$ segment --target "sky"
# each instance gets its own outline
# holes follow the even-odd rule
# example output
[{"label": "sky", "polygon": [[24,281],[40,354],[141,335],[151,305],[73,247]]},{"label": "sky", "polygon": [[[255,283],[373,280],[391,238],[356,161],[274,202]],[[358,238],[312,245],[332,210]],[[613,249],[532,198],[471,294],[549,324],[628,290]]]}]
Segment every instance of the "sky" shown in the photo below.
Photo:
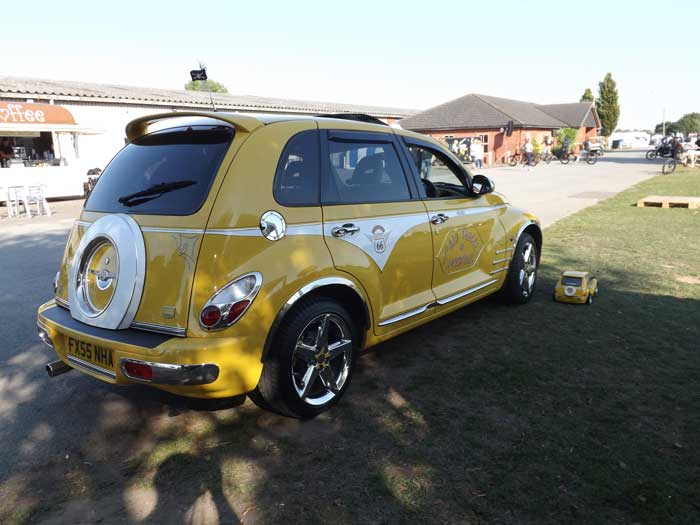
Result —
[{"label": "sky", "polygon": [[621,110],[619,129],[650,129],[664,117],[675,121],[685,113],[700,110],[700,30],[700,3],[695,0],[654,2],[641,1],[529,2],[502,0],[437,2],[381,1],[210,1],[55,1],[16,0],[5,6],[0,40],[0,75],[181,89],[200,60],[206,64],[209,77],[224,84],[230,93],[418,109],[425,109],[472,92],[540,103],[577,102],[587,87],[597,94],[599,83],[609,71],[618,84]]}]

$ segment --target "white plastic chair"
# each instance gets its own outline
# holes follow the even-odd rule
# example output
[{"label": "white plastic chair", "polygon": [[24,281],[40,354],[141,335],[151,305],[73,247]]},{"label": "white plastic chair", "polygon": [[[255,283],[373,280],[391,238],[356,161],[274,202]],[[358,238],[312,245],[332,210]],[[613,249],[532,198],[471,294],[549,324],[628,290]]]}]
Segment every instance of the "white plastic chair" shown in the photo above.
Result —
[{"label": "white plastic chair", "polygon": [[36,213],[39,217],[43,213],[50,217],[52,215],[47,201],[44,195],[44,186],[42,185],[27,186],[26,204],[25,209],[28,210],[29,215],[31,218],[31,210],[30,206],[33,204],[36,205]]},{"label": "white plastic chair", "polygon": [[24,206],[25,214],[29,217],[31,217],[27,202],[24,196],[25,192],[25,186],[9,186],[7,189],[7,199],[8,217],[19,217],[20,213],[20,204]]}]

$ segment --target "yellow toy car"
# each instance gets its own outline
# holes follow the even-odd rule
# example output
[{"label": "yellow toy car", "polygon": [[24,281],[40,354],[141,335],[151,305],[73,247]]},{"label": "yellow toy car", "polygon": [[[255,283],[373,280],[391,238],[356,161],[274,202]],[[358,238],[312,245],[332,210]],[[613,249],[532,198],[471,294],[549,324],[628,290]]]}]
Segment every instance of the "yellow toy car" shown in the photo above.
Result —
[{"label": "yellow toy car", "polygon": [[128,143],[103,171],[72,229],[55,282],[55,297],[38,309],[39,335],[61,359],[46,366],[51,377],[75,369],[112,384],[144,383],[176,394],[204,398],[230,397],[254,391],[276,410],[295,417],[312,417],[336,403],[348,387],[358,352],[500,290],[513,302],[526,303],[534,293],[543,237],[537,218],[508,204],[485,175],[473,175],[449,151],[432,138],[358,117],[342,118],[193,111],[162,114],[135,119],[126,128]]},{"label": "yellow toy car", "polygon": [[573,271],[563,272],[554,290],[553,296],[555,301],[578,304],[592,304],[594,296],[598,294],[598,283],[597,279],[590,276],[589,272]]}]

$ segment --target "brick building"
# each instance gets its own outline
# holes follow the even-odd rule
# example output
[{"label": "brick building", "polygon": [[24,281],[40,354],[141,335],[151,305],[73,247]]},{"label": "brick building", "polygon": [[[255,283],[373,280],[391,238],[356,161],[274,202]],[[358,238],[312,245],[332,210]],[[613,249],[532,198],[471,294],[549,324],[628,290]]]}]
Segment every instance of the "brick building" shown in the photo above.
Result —
[{"label": "brick building", "polygon": [[[527,137],[542,143],[547,135],[556,136],[556,130],[567,127],[578,129],[577,143],[596,136],[601,123],[593,102],[542,105],[521,101],[475,94],[469,94],[406,118],[398,122],[401,127],[429,135],[450,145],[466,138],[472,139],[479,138],[484,146],[484,163],[500,163],[510,154],[515,152]],[[506,132],[510,120],[514,130],[509,137]]]}]

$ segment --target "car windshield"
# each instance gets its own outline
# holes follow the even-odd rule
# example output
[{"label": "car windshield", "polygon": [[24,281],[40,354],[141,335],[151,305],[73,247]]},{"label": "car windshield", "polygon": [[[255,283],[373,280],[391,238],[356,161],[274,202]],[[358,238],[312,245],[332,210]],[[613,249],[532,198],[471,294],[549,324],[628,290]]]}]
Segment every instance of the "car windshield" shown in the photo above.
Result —
[{"label": "car windshield", "polygon": [[123,148],[114,158],[101,175],[85,206],[87,211],[167,215],[189,215],[196,212],[205,200],[214,177],[233,138],[234,132],[233,127],[221,125],[197,125],[171,128],[146,135],[137,139]]},{"label": "car windshield", "polygon": [[575,277],[565,276],[563,277],[562,278],[562,284],[566,286],[581,286],[582,284],[582,278],[579,277]]}]

